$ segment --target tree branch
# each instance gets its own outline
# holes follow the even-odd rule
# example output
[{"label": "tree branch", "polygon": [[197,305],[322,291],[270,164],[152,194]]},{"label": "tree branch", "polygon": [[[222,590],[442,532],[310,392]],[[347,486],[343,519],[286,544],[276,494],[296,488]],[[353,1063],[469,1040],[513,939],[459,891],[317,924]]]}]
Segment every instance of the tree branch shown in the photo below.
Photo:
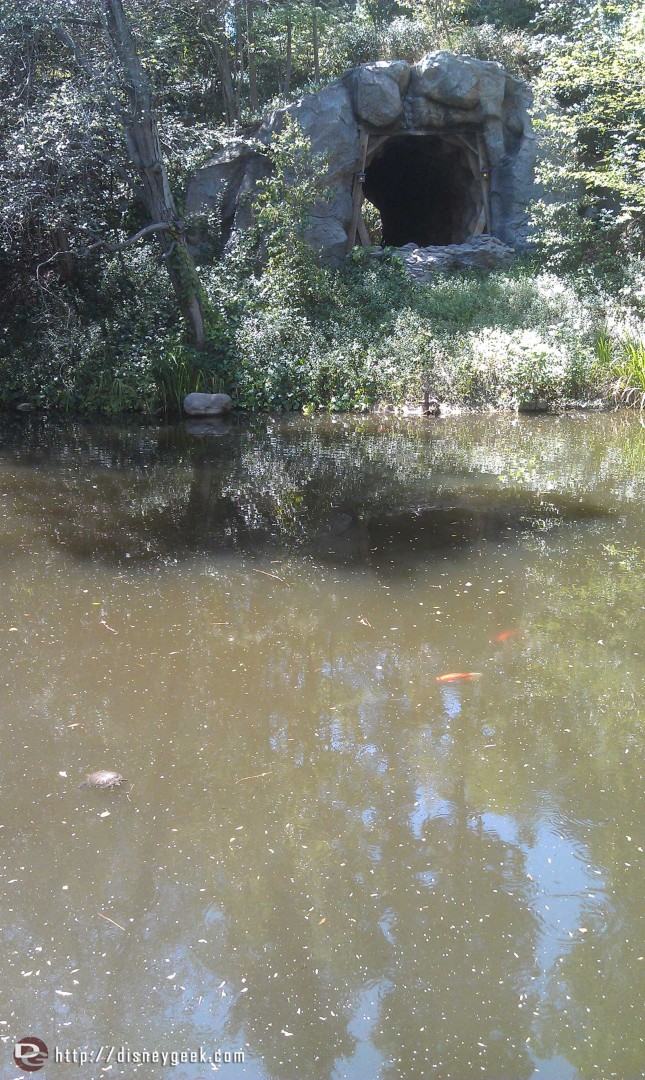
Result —
[{"label": "tree branch", "polygon": [[[36,268],[36,277],[39,282],[41,269],[51,263],[60,256],[71,255],[78,257],[85,256],[96,249],[103,248],[111,254],[125,249],[153,232],[169,230],[170,226],[169,222],[157,222],[141,229],[123,242],[113,243],[103,239],[99,240],[82,250],[66,249],[56,251],[52,256],[38,264]],[[169,255],[170,249],[163,254]]]},{"label": "tree branch", "polygon": [[[109,252],[115,252],[120,251],[130,246],[150,233],[158,231],[166,231],[171,227],[169,222],[164,221],[151,224],[141,229],[136,233],[124,241],[119,243],[111,243],[105,240],[100,240],[94,243],[84,250],[81,254],[86,254],[93,250],[102,247]],[[57,254],[63,254],[62,251]]]},{"label": "tree branch", "polygon": [[123,117],[124,113],[123,106],[116,95],[107,84],[104,79],[99,79],[97,73],[79,46],[75,38],[62,25],[58,25],[53,28],[54,35],[73,55],[78,67],[85,73],[91,83],[101,88],[118,116]]}]

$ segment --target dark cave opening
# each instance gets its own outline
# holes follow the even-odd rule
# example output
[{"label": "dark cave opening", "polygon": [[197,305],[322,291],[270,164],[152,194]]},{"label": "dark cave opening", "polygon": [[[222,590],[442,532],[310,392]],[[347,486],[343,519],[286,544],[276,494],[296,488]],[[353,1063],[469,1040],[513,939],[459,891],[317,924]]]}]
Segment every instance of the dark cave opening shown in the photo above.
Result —
[{"label": "dark cave opening", "polygon": [[382,227],[382,245],[387,246],[402,246],[411,242],[420,247],[463,243],[472,235],[481,205],[481,180],[465,145],[459,138],[438,135],[419,135],[405,134],[391,137],[378,149],[365,171],[364,195],[380,212]]}]

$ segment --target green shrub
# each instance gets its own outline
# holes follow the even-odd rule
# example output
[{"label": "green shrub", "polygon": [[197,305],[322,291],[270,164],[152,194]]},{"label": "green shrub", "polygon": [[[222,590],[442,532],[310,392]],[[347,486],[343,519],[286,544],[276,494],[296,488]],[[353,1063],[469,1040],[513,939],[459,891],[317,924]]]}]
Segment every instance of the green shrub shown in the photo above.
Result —
[{"label": "green shrub", "polygon": [[544,56],[544,44],[542,40],[519,30],[501,29],[486,21],[481,25],[467,26],[460,29],[452,44],[455,51],[482,60],[499,62],[511,73],[530,81],[537,75],[541,68]]},{"label": "green shrub", "polygon": [[203,273],[204,287],[229,340],[205,355],[181,345],[180,327],[170,319],[166,280],[150,254],[130,252],[103,265],[101,272],[117,302],[92,309],[90,293],[74,297],[73,317],[61,324],[54,335],[51,321],[29,345],[17,344],[0,356],[0,382],[7,405],[26,400],[60,409],[111,414],[127,411],[179,413],[184,395],[192,390],[225,391],[244,409],[364,410],[380,402],[419,401],[425,385],[445,401],[472,405],[521,403],[532,395],[554,402],[605,395],[608,401],[620,375],[616,365],[628,357],[620,342],[642,342],[645,336],[639,311],[645,292],[645,272],[640,264],[627,265],[622,285],[610,292],[587,272],[575,276],[541,272],[526,263],[501,273],[439,275],[421,288],[406,275],[398,257],[378,261],[359,250],[343,271],[320,269],[306,248],[290,247],[285,232],[263,272],[254,268],[255,254],[242,244],[228,259]]},{"label": "green shrub", "polygon": [[539,5],[539,0],[465,0],[460,14],[462,19],[472,24],[485,23],[494,23],[503,27],[515,29],[529,27],[534,19]]},{"label": "green shrub", "polygon": [[428,286],[419,287],[406,276],[398,259],[378,264],[360,251],[344,271],[322,271],[326,301],[315,308],[303,304],[300,283],[290,302],[285,292],[271,290],[275,268],[258,279],[247,279],[248,294],[236,296],[237,313],[229,366],[230,378],[226,387],[245,408],[364,409],[380,401],[420,400],[421,387],[428,386],[445,401],[472,404],[521,404],[536,396],[552,402],[598,395],[603,381],[599,374],[595,344],[600,326],[607,323],[606,306],[598,295],[584,295],[574,279],[562,279],[521,266],[508,273],[439,275]]},{"label": "green shrub", "polygon": [[178,332],[178,319],[166,275],[148,248],[133,248],[117,255],[103,258],[85,278],[61,288],[51,299],[47,293],[31,310],[31,321],[23,328],[18,313],[13,318],[0,355],[0,382],[3,404],[10,405],[26,400],[41,406],[72,412],[99,412],[110,416],[129,411],[154,412],[159,406],[155,369],[159,355],[164,353],[168,339]]},{"label": "green shrub", "polygon": [[308,375],[310,360],[316,341],[315,334],[306,317],[294,310],[284,306],[272,307],[250,313],[243,318],[235,336],[233,347],[235,359],[234,372],[230,389],[236,405],[245,408],[265,410],[280,408],[291,410],[299,407],[312,397]]},{"label": "green shrub", "polygon": [[417,61],[430,51],[438,47],[438,42],[425,20],[398,16],[381,33],[379,53],[381,59],[405,60],[412,64]]},{"label": "green shrub", "polygon": [[541,401],[551,404],[564,390],[567,359],[565,351],[554,341],[546,341],[534,332],[528,331],[521,334],[510,342],[506,358],[507,365],[503,373],[502,386],[509,394],[513,403],[520,408],[528,407]]},{"label": "green shrub", "polygon": [[481,405],[496,398],[498,387],[495,368],[486,366],[476,361],[473,357],[467,355],[459,358],[455,367],[454,377],[446,395],[450,400],[474,406]]},{"label": "green shrub", "polygon": [[537,104],[535,123],[545,149],[538,162],[538,179],[555,200],[536,204],[535,237],[551,267],[571,271],[593,262],[616,280],[627,256],[642,256],[645,233],[645,189],[643,184],[645,93],[645,55],[643,49],[643,8],[640,0],[625,0],[620,4],[588,4],[584,19],[568,39],[558,39],[556,46],[547,50],[541,75],[536,84]]},{"label": "green shrub", "polygon": [[329,30],[324,44],[323,57],[323,70],[328,78],[336,77],[348,69],[364,63],[379,59],[381,42],[378,29],[370,19],[358,16],[350,21],[338,23]]}]

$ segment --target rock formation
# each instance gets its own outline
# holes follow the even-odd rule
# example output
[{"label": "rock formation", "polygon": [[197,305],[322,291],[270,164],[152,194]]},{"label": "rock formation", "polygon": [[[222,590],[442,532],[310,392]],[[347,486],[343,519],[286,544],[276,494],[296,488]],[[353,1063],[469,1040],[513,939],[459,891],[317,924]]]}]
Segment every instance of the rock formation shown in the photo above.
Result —
[{"label": "rock formation", "polygon": [[526,239],[527,208],[532,192],[535,143],[529,116],[531,94],[527,84],[505,72],[501,65],[443,51],[430,54],[413,66],[401,60],[363,64],[332,84],[270,115],[254,137],[235,140],[198,170],[190,180],[187,195],[187,212],[197,214],[209,208],[218,210],[224,244],[235,230],[247,228],[253,211],[248,196],[270,168],[265,149],[290,115],[297,119],[315,154],[323,156],[329,166],[323,182],[332,193],[331,199],[314,207],[307,236],[325,264],[340,265],[355,241],[368,243],[360,209],[364,197],[380,212],[384,245],[430,249],[461,244],[486,235],[517,251]]},{"label": "rock formation", "polygon": [[225,415],[232,410],[232,399],[228,394],[220,393],[210,393],[192,392],[185,397],[183,403],[184,412],[190,417],[215,417]]},{"label": "rock formation", "polygon": [[[422,284],[427,283],[435,273],[463,269],[489,270],[507,268],[512,264],[514,253],[513,248],[488,235],[480,235],[460,244],[420,247],[411,243],[396,249],[408,273],[413,279]],[[368,252],[369,257],[380,259],[384,252],[379,248],[370,248]]]}]

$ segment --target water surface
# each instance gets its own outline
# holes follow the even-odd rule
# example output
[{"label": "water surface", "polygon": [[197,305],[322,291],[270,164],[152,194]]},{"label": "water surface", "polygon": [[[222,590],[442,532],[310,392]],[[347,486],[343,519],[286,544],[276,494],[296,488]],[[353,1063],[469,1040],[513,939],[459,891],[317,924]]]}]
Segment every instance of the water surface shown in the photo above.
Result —
[{"label": "water surface", "polygon": [[[631,415],[531,418],[274,420],[204,429],[62,425],[30,417],[0,427],[0,565],[2,921],[0,1075],[14,1078],[13,1043],[30,1033],[65,1051],[115,1047],[112,1059],[71,1071],[76,1076],[237,1076],[260,1080],[472,1080],[576,1080],[645,1077],[643,844],[645,431]],[[196,1050],[244,1053],[244,1063],[149,1065],[117,1061],[117,1052]],[[129,782],[111,793],[79,787],[87,771],[116,768]],[[477,678],[437,682],[448,673],[481,673]],[[42,1076],[66,1073],[50,1059]]]}]

